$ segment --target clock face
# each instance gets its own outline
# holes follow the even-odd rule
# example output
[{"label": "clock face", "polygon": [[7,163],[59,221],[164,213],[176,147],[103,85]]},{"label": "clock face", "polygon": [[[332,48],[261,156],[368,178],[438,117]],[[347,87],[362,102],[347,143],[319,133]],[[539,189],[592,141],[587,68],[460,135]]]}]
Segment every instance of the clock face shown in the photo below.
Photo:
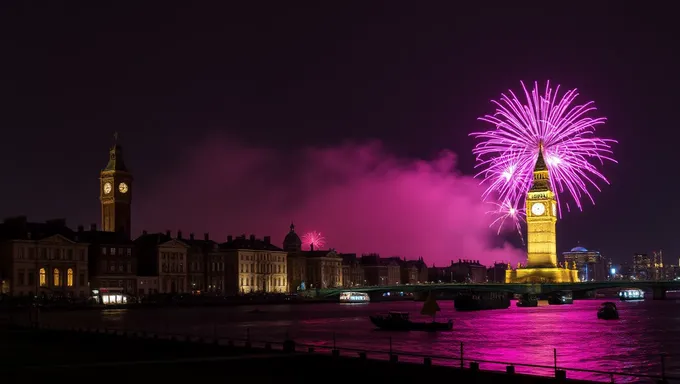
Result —
[{"label": "clock face", "polygon": [[105,194],[109,194],[111,192],[112,188],[111,183],[108,182],[104,184],[103,189],[103,190]]},{"label": "clock face", "polygon": [[126,183],[122,182],[119,185],[119,191],[124,194],[125,193],[128,191],[128,187]]},{"label": "clock face", "polygon": [[545,205],[542,203],[534,203],[531,208],[531,211],[533,215],[539,216],[544,214],[545,210]]}]

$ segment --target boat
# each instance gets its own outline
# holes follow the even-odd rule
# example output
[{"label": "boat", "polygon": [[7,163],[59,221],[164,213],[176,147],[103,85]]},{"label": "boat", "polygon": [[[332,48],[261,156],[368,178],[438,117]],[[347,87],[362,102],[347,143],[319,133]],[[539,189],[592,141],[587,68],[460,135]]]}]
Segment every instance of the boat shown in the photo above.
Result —
[{"label": "boat", "polygon": [[613,320],[619,319],[619,315],[616,306],[613,302],[605,302],[599,307],[597,314],[598,319]]},{"label": "boat", "polygon": [[534,295],[522,295],[518,300],[516,304],[518,308],[519,307],[537,307],[538,305],[538,298]]},{"label": "boat", "polygon": [[636,300],[644,300],[644,291],[640,289],[630,288],[628,289],[622,289],[618,294],[619,298],[623,301]]},{"label": "boat", "polygon": [[510,307],[510,298],[508,293],[504,292],[482,292],[480,293],[460,293],[454,300],[454,306],[456,310],[462,311],[481,310],[502,309],[506,309]]},{"label": "boat", "polygon": [[437,331],[451,331],[453,326],[453,322],[450,318],[447,322],[439,322],[435,321],[436,314],[440,309],[433,295],[430,294],[424,304],[420,314],[432,316],[432,322],[412,322],[408,313],[402,312],[390,312],[386,315],[369,316],[372,323],[376,326],[381,329],[393,331],[426,331],[430,332]]},{"label": "boat", "polygon": [[340,303],[366,303],[370,302],[370,298],[367,293],[357,292],[342,292],[339,297]]},{"label": "boat", "polygon": [[571,291],[560,291],[552,293],[548,296],[548,301],[550,305],[556,305],[573,304],[573,295]]}]

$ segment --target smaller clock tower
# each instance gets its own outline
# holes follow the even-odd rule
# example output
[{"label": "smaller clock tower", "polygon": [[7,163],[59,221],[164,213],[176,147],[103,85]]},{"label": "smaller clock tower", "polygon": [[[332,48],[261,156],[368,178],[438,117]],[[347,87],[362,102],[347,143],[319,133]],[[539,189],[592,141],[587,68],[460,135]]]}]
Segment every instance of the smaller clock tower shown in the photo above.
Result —
[{"label": "smaller clock tower", "polygon": [[528,255],[527,268],[553,268],[557,266],[556,238],[557,207],[555,195],[550,184],[549,173],[543,155],[543,147],[541,142],[533,174],[533,182],[526,199],[527,224],[527,248]]},{"label": "smaller clock tower", "polygon": [[100,173],[100,196],[102,215],[102,221],[101,226],[103,231],[112,232],[123,232],[129,239],[131,231],[131,216],[132,186],[133,178],[131,174],[124,163],[122,147],[116,142],[109,152],[109,160],[107,165]]}]

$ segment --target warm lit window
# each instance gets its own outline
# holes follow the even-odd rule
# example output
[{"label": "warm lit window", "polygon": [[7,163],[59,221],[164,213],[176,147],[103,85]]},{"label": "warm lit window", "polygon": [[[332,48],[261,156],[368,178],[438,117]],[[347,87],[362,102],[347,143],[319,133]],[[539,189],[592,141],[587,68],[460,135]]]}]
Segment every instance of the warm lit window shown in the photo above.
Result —
[{"label": "warm lit window", "polygon": [[61,286],[60,273],[58,269],[56,267],[53,272],[53,283],[55,287]]},{"label": "warm lit window", "polygon": [[67,271],[67,286],[72,287],[73,285],[73,271],[70,267]]},{"label": "warm lit window", "polygon": [[47,285],[46,272],[47,271],[43,268],[42,267],[39,271],[39,278],[40,286],[43,287]]}]

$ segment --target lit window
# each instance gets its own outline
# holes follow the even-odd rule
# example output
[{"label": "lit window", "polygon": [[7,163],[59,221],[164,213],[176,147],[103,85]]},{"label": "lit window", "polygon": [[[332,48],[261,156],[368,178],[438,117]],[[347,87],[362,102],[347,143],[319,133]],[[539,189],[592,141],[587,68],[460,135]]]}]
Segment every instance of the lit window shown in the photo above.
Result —
[{"label": "lit window", "polygon": [[72,287],[73,285],[73,271],[70,267],[67,271],[67,286]]},{"label": "lit window", "polygon": [[53,282],[54,286],[61,286],[60,273],[58,269],[56,267],[53,272]]},{"label": "lit window", "polygon": [[47,285],[46,274],[46,270],[43,268],[42,267],[39,271],[39,278],[40,286],[43,287]]}]

